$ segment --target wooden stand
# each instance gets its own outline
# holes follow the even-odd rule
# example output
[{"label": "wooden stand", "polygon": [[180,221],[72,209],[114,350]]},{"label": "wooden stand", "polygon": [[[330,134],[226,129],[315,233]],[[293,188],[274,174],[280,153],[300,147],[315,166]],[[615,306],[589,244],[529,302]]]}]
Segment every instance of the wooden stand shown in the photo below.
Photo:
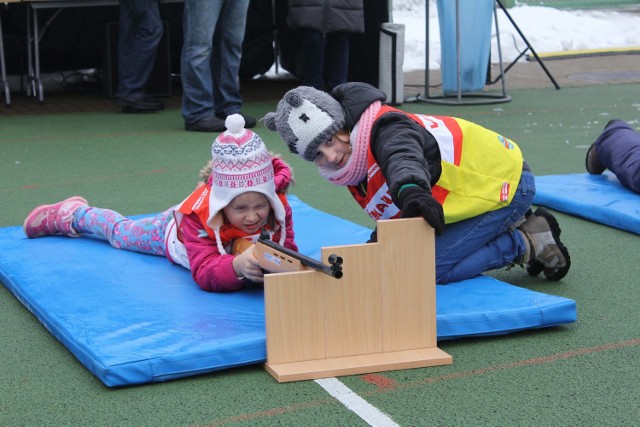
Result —
[{"label": "wooden stand", "polygon": [[434,232],[422,218],[378,221],[378,243],[322,248],[322,258],[325,262],[332,253],[343,258],[343,279],[336,279],[317,271],[308,271],[272,274],[265,275],[265,302],[267,357],[265,368],[278,382],[284,382],[412,368],[451,364],[452,357],[437,347],[435,300],[435,265]]}]

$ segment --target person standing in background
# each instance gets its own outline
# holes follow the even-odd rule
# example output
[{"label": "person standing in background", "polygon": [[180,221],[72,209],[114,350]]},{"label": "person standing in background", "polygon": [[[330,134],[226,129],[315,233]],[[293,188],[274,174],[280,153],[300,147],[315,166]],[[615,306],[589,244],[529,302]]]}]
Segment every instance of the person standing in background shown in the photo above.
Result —
[{"label": "person standing in background", "polygon": [[122,112],[127,113],[162,111],[165,107],[162,101],[150,98],[146,95],[145,86],[153,69],[155,62],[159,44],[163,34],[163,28],[159,10],[158,0],[120,0],[119,13],[118,66],[118,88],[116,92],[116,105],[122,108]]},{"label": "person standing in background", "polygon": [[[233,113],[241,114],[242,100],[238,76],[241,58],[249,0],[184,0],[183,34],[184,38],[181,61],[181,73],[183,92],[182,113],[186,131],[221,132],[225,130],[225,118]],[[256,123],[255,117],[243,115],[247,129],[254,127]]]},{"label": "person standing in background", "polygon": [[288,0],[287,26],[292,30],[299,30],[302,34],[301,59],[302,84],[321,90],[331,91],[334,87],[348,81],[350,33],[364,33],[365,26],[363,4],[363,0]]}]

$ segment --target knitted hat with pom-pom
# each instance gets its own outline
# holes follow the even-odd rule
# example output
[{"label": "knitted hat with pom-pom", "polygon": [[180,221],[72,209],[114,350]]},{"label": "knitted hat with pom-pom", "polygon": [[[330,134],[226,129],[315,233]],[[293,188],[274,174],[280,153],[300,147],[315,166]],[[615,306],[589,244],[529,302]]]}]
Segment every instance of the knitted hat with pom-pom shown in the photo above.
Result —
[{"label": "knitted hat with pom-pom", "polygon": [[297,154],[307,161],[313,161],[320,145],[327,141],[345,125],[345,114],[339,102],[327,93],[308,86],[301,86],[287,92],[278,104],[276,112],[267,113],[262,120],[267,128],[273,131],[277,131],[288,146],[290,152]]},{"label": "knitted hat with pom-pom", "polygon": [[239,114],[234,114],[226,117],[225,124],[227,130],[216,138],[212,145],[212,168],[210,182],[212,190],[210,195],[209,204],[210,214],[207,223],[213,229],[216,236],[220,253],[225,253],[221,243],[219,231],[223,223],[222,211],[236,197],[247,192],[257,192],[263,194],[269,201],[280,230],[280,244],[284,243],[286,237],[285,214],[285,208],[276,193],[272,158],[262,140],[256,133],[244,128],[245,122],[243,117]]}]

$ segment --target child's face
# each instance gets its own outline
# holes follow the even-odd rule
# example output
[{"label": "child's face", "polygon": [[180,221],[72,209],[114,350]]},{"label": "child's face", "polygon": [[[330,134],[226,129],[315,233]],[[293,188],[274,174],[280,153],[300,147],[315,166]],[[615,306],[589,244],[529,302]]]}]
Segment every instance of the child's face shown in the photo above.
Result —
[{"label": "child's face", "polygon": [[227,219],[232,225],[249,234],[256,234],[266,225],[271,208],[269,201],[263,194],[256,192],[247,192],[235,197],[223,210]]},{"label": "child's face", "polygon": [[327,141],[320,145],[314,159],[314,162],[317,166],[333,170],[340,169],[346,165],[351,155],[352,149],[349,139],[349,133],[345,130],[341,129]]}]

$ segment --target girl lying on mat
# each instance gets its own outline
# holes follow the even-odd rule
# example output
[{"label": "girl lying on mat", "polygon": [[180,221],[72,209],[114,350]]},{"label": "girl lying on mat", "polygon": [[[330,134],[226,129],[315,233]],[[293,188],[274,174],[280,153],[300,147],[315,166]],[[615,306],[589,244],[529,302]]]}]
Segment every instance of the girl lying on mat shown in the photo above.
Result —
[{"label": "girl lying on mat", "polygon": [[253,246],[238,255],[230,254],[234,239],[257,240],[262,229],[268,230],[272,240],[294,251],[298,250],[294,240],[292,213],[285,194],[292,180],[291,170],[285,162],[269,153],[260,137],[244,127],[244,119],[240,114],[228,116],[225,123],[227,130],[212,143],[212,159],[201,172],[202,181],[193,193],[180,204],[152,217],[133,220],[113,211],[89,206],[84,198],[75,196],[55,204],[38,206],[28,215],[23,226],[25,234],[30,238],[52,235],[75,237],[85,234],[106,240],[115,248],[165,256],[171,261],[190,269],[195,282],[204,290],[216,292],[232,291],[241,288],[246,280],[259,283],[263,282],[263,273],[253,253]]},{"label": "girl lying on mat", "polygon": [[585,160],[587,171],[591,174],[600,175],[607,169],[611,170],[622,184],[636,193],[640,193],[640,134],[627,123],[621,120],[615,119],[608,122],[596,141],[590,146]]},{"label": "girl lying on mat", "polygon": [[[315,163],[323,177],[333,184],[347,186],[357,202],[374,220],[404,217],[423,217],[436,231],[436,282],[442,284],[464,280],[489,270],[517,264],[525,266],[530,275],[543,273],[548,280],[561,280],[570,268],[569,252],[560,240],[560,227],[551,213],[542,207],[532,213],[530,209],[535,193],[534,176],[526,163],[518,146],[511,140],[471,122],[451,117],[439,117],[408,113],[383,104],[386,94],[366,83],[346,83],[336,87],[330,94],[303,85],[291,90],[279,101],[276,112],[269,113],[262,119],[267,128],[278,132],[291,151],[304,159]],[[371,241],[377,238],[374,230]]]}]

